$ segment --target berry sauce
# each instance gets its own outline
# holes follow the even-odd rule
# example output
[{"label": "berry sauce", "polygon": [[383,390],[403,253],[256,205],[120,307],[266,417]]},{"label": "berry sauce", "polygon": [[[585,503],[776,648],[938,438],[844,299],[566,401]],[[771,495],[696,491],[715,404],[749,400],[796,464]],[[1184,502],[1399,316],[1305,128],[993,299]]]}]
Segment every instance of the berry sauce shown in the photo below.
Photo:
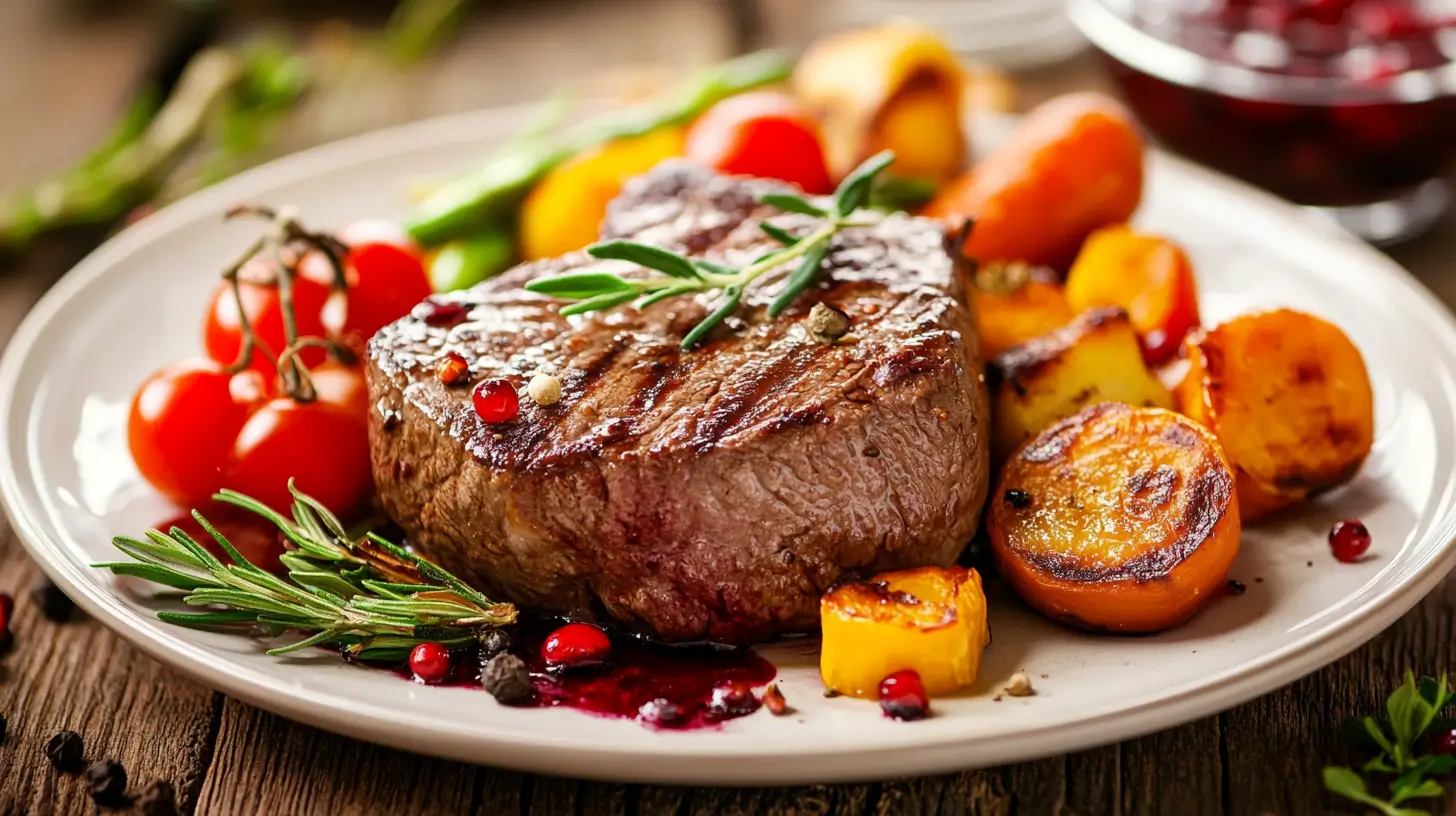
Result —
[{"label": "berry sauce", "polygon": [[[567,707],[610,718],[635,719],[650,727],[678,730],[716,727],[726,720],[752,713],[758,706],[730,706],[713,704],[737,683],[757,690],[775,679],[776,667],[750,650],[710,645],[667,646],[617,632],[612,633],[612,657],[608,664],[576,670],[550,671],[542,655],[542,643],[561,623],[524,620],[512,629],[517,645],[512,651],[527,662],[536,691],[535,707]],[[457,655],[450,676],[438,685],[481,688],[479,661]],[[673,718],[662,720],[641,714],[644,707],[662,700],[676,708]],[[408,667],[395,667],[395,674],[406,679],[414,679]]]}]

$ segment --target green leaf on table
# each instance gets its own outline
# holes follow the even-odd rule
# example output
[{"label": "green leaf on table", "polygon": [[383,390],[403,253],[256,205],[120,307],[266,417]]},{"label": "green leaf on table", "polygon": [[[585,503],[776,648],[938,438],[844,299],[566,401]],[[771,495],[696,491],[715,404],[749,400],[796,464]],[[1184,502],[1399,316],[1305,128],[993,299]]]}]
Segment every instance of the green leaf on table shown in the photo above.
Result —
[{"label": "green leaf on table", "polygon": [[1408,799],[1419,798],[1432,798],[1442,796],[1444,792],[1441,786],[1433,779],[1421,779],[1419,773],[1410,772],[1392,781],[1390,803],[1398,804]]},{"label": "green leaf on table", "polygon": [[627,261],[677,278],[694,279],[701,278],[698,270],[689,259],[678,253],[656,246],[630,241],[619,240],[595,244],[587,248],[588,254],[595,258]]},{"label": "green leaf on table", "polygon": [[[1361,720],[1366,734],[1386,755],[1393,756],[1395,752],[1394,746],[1378,722],[1372,717],[1367,716]],[[1384,757],[1376,757],[1380,759]]]},{"label": "green leaf on table", "polygon": [[1411,746],[1420,733],[1424,717],[1430,706],[1422,697],[1417,687],[1413,673],[1407,669],[1403,684],[1387,699],[1387,714],[1397,751],[1397,765],[1404,761],[1400,753],[1402,749]]},{"label": "green leaf on table", "polygon": [[1337,766],[1328,766],[1323,769],[1323,779],[1325,787],[1330,791],[1356,801],[1368,801],[1369,797],[1364,780],[1359,775],[1349,768]]},{"label": "green leaf on table", "polygon": [[527,283],[525,287],[528,291],[568,299],[584,299],[617,292],[630,291],[636,294],[637,288],[615,274],[598,272],[581,272],[535,279]]}]

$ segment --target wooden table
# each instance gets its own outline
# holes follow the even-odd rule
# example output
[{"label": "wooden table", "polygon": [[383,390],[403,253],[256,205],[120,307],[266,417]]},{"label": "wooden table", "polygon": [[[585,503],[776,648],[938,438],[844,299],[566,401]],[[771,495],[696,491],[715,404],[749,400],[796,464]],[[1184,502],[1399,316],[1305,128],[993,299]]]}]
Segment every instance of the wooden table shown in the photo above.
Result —
[{"label": "wooden table", "polygon": [[[0,813],[82,813],[91,809],[80,779],[53,774],[41,749],[55,731],[72,728],[85,736],[88,758],[116,757],[127,766],[135,790],[157,777],[174,783],[187,813],[653,814],[720,813],[1273,814],[1324,813],[1339,806],[1321,790],[1320,767],[1328,761],[1353,762],[1340,723],[1348,717],[1377,711],[1406,666],[1434,675],[1452,668],[1456,582],[1449,582],[1383,635],[1344,660],[1280,691],[1211,718],[1144,738],[1066,756],[986,770],[873,784],[757,790],[628,786],[529,776],[430,759],[373,746],[289,722],[209,690],[155,663],[95,622],[48,623],[24,596],[41,575],[12,534],[0,523],[0,591],[18,596],[17,648],[0,666],[0,712],[9,717],[10,735],[0,751]],[[421,70],[378,90],[380,122],[537,97],[561,79],[647,55],[672,64],[701,63],[759,41],[802,43],[804,4],[662,0],[539,2],[497,4],[473,18],[460,45]],[[5,111],[0,191],[64,164],[104,133],[166,27],[167,11],[152,3],[83,23],[44,10],[44,0],[0,2],[0,110]],[[87,249],[83,237],[48,242],[0,269],[0,342],[4,341],[34,300]],[[1456,221],[1448,218],[1433,234],[1392,254],[1449,303],[1456,302]],[[1101,86],[1086,59],[1023,77],[1026,104],[1069,88]]]}]

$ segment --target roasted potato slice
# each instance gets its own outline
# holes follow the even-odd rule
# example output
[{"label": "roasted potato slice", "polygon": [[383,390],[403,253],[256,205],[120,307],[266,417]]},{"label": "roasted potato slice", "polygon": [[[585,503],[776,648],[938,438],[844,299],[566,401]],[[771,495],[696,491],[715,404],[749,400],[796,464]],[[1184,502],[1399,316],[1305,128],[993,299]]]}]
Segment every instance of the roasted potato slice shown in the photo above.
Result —
[{"label": "roasted potato slice", "polygon": [[1250,520],[1299,502],[1353,478],[1372,448],[1374,429],[1373,393],[1362,355],[1341,329],[1319,318],[1293,310],[1286,309],[1242,316],[1209,331],[1197,332],[1184,343],[1190,367],[1176,390],[1179,410],[1215,432],[1234,468],[1243,519]]},{"label": "roasted potato slice", "polygon": [[1219,593],[1238,551],[1241,527],[1232,471],[1216,438],[1192,420],[1167,410],[1103,403],[1086,409],[1047,428],[1015,454],[1004,469],[991,502],[987,527],[999,572],[1027,603],[1053,619],[1081,628],[1131,633],[1160,631],[1182,623]]},{"label": "roasted potato slice", "polygon": [[1146,367],[1137,335],[1125,312],[1110,307],[1086,311],[1064,327],[1008,350],[991,361],[991,376],[996,388],[993,416],[993,455],[996,461],[1004,461],[1019,445],[1056,421],[1093,404],[1112,401],[1141,406],[1172,408],[1173,401],[1167,389]]},{"label": "roasted potato slice", "polygon": [[881,681],[894,672],[910,669],[917,671],[929,695],[944,694],[972,684],[977,676],[982,651],[990,641],[986,602],[979,575],[974,569],[928,567],[880,574],[869,580],[839,584],[821,599],[821,675],[827,689],[851,696],[875,698]]},{"label": "roasted potato slice", "polygon": [[984,358],[993,357],[1063,326],[1072,321],[1075,315],[1054,271],[1044,267],[1035,268],[1022,263],[990,264],[976,272],[970,298],[971,305],[976,324],[979,348]]}]

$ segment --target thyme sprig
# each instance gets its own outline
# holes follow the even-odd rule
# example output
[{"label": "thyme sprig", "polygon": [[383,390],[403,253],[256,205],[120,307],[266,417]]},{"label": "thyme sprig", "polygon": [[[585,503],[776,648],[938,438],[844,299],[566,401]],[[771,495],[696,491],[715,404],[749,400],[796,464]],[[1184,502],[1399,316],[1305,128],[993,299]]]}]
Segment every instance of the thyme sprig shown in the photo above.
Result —
[{"label": "thyme sprig", "polygon": [[414,646],[430,640],[447,646],[468,645],[482,628],[514,623],[517,614],[513,605],[495,602],[443,569],[371,532],[351,537],[335,515],[289,483],[295,500],[291,519],[246,496],[225,489],[214,498],[272,521],[285,538],[286,550],[280,560],[289,573],[283,578],[253,564],[195,509],[191,515],[224,551],[228,561],[217,558],[181,528],[147,531],[145,539],[117,536],[113,545],[135,560],[94,564],[118,575],[134,576],[183,591],[186,605],[212,608],[201,612],[158,611],[159,620],[195,628],[262,626],[274,637],[289,632],[307,633],[306,637],[267,652],[277,656],[314,646],[337,647],[349,658],[370,661],[402,661]]},{"label": "thyme sprig", "polygon": [[779,316],[815,279],[828,252],[831,239],[843,228],[862,225],[854,220],[855,212],[867,203],[876,179],[895,159],[892,151],[882,151],[867,160],[845,177],[825,206],[789,191],[766,193],[759,200],[783,211],[813,216],[823,221],[811,231],[798,236],[765,221],[758,225],[766,234],[783,245],[739,269],[701,259],[695,259],[669,249],[627,240],[604,241],[586,249],[595,258],[627,261],[663,274],[642,280],[630,280],[606,272],[582,272],[537,279],[525,285],[529,291],[575,301],[560,311],[565,316],[607,309],[632,301],[640,309],[672,297],[709,292],[722,292],[715,309],[682,338],[682,349],[691,350],[738,308],[746,290],[761,276],[794,261],[798,264],[767,311],[770,318]]},{"label": "thyme sprig", "polygon": [[1442,711],[1455,697],[1444,675],[1438,680],[1424,676],[1418,683],[1412,671],[1407,670],[1401,687],[1387,698],[1387,718],[1365,717],[1354,723],[1357,736],[1371,744],[1376,753],[1361,769],[1365,774],[1386,774],[1394,777],[1388,785],[1389,795],[1383,798],[1373,791],[1361,774],[1347,767],[1327,766],[1322,771],[1326,789],[1343,797],[1370,807],[1387,816],[1429,816],[1426,810],[1402,806],[1409,800],[1442,797],[1442,786],[1430,777],[1448,774],[1456,769],[1456,756],[1422,751],[1426,736]]}]

